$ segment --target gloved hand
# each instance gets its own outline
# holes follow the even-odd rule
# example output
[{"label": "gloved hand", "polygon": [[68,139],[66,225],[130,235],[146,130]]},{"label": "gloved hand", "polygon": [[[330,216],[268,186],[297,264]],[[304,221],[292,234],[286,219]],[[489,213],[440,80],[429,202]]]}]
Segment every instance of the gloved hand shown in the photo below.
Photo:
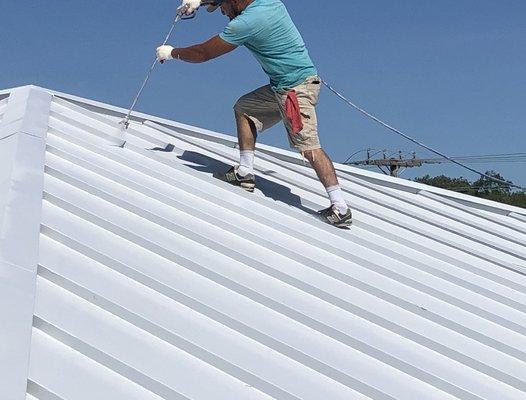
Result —
[{"label": "gloved hand", "polygon": [[178,10],[182,15],[187,16],[191,15],[199,8],[201,4],[201,0],[183,0],[181,5],[178,9]]},{"label": "gloved hand", "polygon": [[168,45],[163,45],[159,47],[156,49],[157,59],[162,63],[164,63],[164,61],[171,60],[173,59],[172,53],[173,47]]}]

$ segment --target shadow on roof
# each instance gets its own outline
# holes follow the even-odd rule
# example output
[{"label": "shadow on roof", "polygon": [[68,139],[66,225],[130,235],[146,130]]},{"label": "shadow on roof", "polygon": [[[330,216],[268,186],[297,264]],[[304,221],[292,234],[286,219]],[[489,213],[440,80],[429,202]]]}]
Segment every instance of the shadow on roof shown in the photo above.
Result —
[{"label": "shadow on roof", "polygon": [[[290,188],[262,177],[258,175],[257,180],[257,188],[267,197],[277,201],[285,203],[300,210],[309,214],[315,215],[317,213],[311,209],[304,206],[301,201],[300,197],[292,193]],[[182,155],[178,156],[178,159],[200,165],[186,165],[189,167],[201,172],[208,173],[212,175],[220,171],[226,171],[232,166],[218,160],[193,151],[185,151]],[[162,151],[167,151],[163,149]]]}]

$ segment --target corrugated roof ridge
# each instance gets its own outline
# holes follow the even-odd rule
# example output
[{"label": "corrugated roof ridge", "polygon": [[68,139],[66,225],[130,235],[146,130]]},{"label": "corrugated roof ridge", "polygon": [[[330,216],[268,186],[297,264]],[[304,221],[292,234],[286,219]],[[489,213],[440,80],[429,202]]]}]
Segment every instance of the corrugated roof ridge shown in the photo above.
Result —
[{"label": "corrugated roof ridge", "polygon": [[[97,221],[92,221],[94,220],[89,219],[90,222],[95,223],[99,226],[102,225],[100,224],[105,225],[102,229],[107,229],[107,227],[108,223],[103,223],[102,219],[98,218]],[[150,249],[153,251],[157,254],[164,254],[165,252],[162,248],[158,247],[154,248],[156,249]],[[79,210],[75,211],[69,208],[72,207],[76,207],[71,204],[67,206],[67,210],[74,213],[75,215],[79,215]],[[62,209],[65,204],[66,203],[59,203],[61,204],[55,204]],[[83,214],[83,215],[79,217],[83,218],[88,214],[81,213]],[[188,264],[188,261],[186,261],[182,264]],[[56,201],[49,198],[49,200],[54,202]],[[129,236],[129,232],[128,234],[125,236]],[[147,246],[148,248],[151,246]],[[114,232],[117,233],[118,235],[118,232]],[[143,247],[142,244],[141,247]],[[104,221],[106,220],[105,218]]]},{"label": "corrugated roof ridge", "polygon": [[[53,170],[49,170],[48,173],[54,176],[58,173],[57,178],[68,181],[74,178],[61,178],[61,174],[57,171],[53,173]],[[114,204],[121,204],[122,202],[115,198],[107,200]],[[78,166],[84,168],[83,163],[79,160],[76,161],[72,159],[71,161],[76,163],[74,164]],[[92,186],[89,190],[90,193],[98,193],[98,189]],[[89,165],[84,166],[91,171],[96,172],[93,166],[90,169]],[[99,197],[107,198],[107,196],[100,191]],[[184,210],[184,205],[178,205],[177,209],[181,210],[181,206]],[[309,264],[309,260],[303,260],[303,263]],[[140,210],[136,210],[140,214],[144,214]],[[151,199],[155,199],[155,196],[152,196]],[[124,204],[123,207],[128,208]],[[144,191],[140,191],[141,193]],[[147,194],[144,195],[148,196]]]},{"label": "corrugated roof ridge", "polygon": [[[157,162],[165,163],[168,166],[172,168],[176,167],[173,163],[159,157],[156,157],[154,153],[144,151],[140,148],[135,148],[135,146],[130,143],[127,148],[132,151],[137,152],[138,155],[144,156],[156,161]],[[115,160],[119,159],[126,164],[128,164],[132,161],[125,157],[113,152],[109,154],[107,150],[98,147],[96,151],[94,146],[95,153],[100,154],[107,154],[110,158]],[[80,137],[75,137],[74,141],[79,141],[78,145],[82,146],[84,149],[88,150],[92,146],[82,141]],[[68,141],[74,140],[72,138],[56,132],[60,137]],[[191,169],[185,172],[187,173],[191,173]],[[153,174],[152,177],[160,177]],[[164,179],[170,179],[167,175]],[[197,176],[200,180],[203,177]],[[495,279],[498,277],[494,277]]]},{"label": "corrugated roof ridge", "polygon": [[[417,182],[410,181],[399,178],[392,177],[341,164],[335,162],[335,170],[359,177],[363,179],[370,179],[379,186],[384,186],[414,193],[425,191],[457,201],[462,201],[466,203],[478,206],[503,215],[507,215],[513,212],[520,214],[526,215],[526,210],[505,204],[479,198],[422,184]],[[214,132],[186,126],[182,128],[177,123],[157,118],[150,118],[143,123],[146,125],[154,124],[193,137],[209,140],[216,143],[224,144],[230,147],[235,147],[237,143],[237,139],[230,136],[222,135]],[[272,147],[267,145],[257,144],[257,151],[276,157],[276,159],[300,166],[304,161],[299,155],[290,151]],[[166,130],[164,133],[169,134]]]},{"label": "corrugated roof ridge", "polygon": [[[387,176],[357,168],[337,163],[335,163],[335,167],[339,171],[360,176],[366,179],[372,179],[382,185],[389,186],[402,190],[408,190],[413,192],[426,191],[457,201],[461,201],[471,205],[485,209],[505,215],[512,213],[526,216],[526,210],[521,208],[508,205],[442,189],[403,179]],[[150,121],[161,124],[170,129],[178,129],[181,133],[185,133],[191,136],[196,134],[202,138],[206,137],[210,140],[225,144],[228,143],[234,145],[238,140],[232,136],[222,134],[213,131],[191,126],[174,121],[142,113],[136,112],[134,115],[136,120],[145,122]],[[68,100],[98,108],[102,112],[106,110],[116,113],[122,116],[126,115],[128,111],[126,109],[68,94],[46,89],[58,97]],[[272,154],[281,160],[291,162],[297,164],[302,162],[301,157],[293,152],[265,145],[258,145],[258,150]]]},{"label": "corrugated roof ridge", "polygon": [[[83,288],[68,278],[59,276],[46,269],[45,277],[61,287],[119,317],[165,342],[184,350],[189,354],[249,385],[277,398],[295,398],[272,383],[252,373],[241,366],[237,366],[227,359],[219,355],[215,355],[203,348],[199,348],[190,338],[181,337],[157,321],[149,320],[142,315],[134,315],[128,312],[124,312],[121,306],[113,301],[107,299],[101,290],[93,291]],[[187,307],[197,314],[234,331],[246,340],[250,340],[294,361],[299,358],[304,366],[327,378],[333,379],[335,384],[339,380],[350,379],[334,368],[332,376],[327,376],[327,371],[321,373],[320,368],[332,369],[330,367],[304,355],[243,323],[206,305],[163,283],[158,282],[153,288],[146,284],[144,280],[135,282],[147,290],[151,290],[168,299]],[[353,381],[355,386],[368,387],[359,382]],[[162,290],[159,285],[165,286]],[[126,276],[127,280],[133,278]]]},{"label": "corrugated roof ridge", "polygon": [[[159,126],[156,124],[151,124],[154,128]],[[196,143],[190,140],[189,143],[191,143],[195,144]],[[162,127],[163,131],[164,130],[169,128]],[[146,138],[142,132],[141,135],[144,138]],[[160,144],[164,144],[167,142],[160,142]],[[512,270],[515,270],[515,266],[514,264]],[[79,110],[77,107],[77,111],[81,111],[83,110]],[[148,139],[151,140],[151,138]],[[509,267],[508,265],[507,267]],[[179,134],[178,135],[179,137]]]},{"label": "corrugated roof ridge", "polygon": [[30,379],[29,378],[27,386],[27,395],[26,400],[37,400],[41,399],[52,400],[63,400],[62,398],[43,387],[38,384]]},{"label": "corrugated roof ridge", "polygon": [[[487,239],[477,237],[474,233],[468,234],[460,232],[458,228],[450,228],[438,221],[434,222],[429,218],[423,217],[418,215],[416,210],[406,212],[391,204],[391,199],[395,199],[411,205],[415,206],[419,209],[423,209],[430,212],[434,215],[440,215],[489,234],[520,245],[525,242],[518,240],[514,237],[500,235],[489,229],[484,226],[479,226],[464,218],[456,217],[441,211],[437,208],[432,208],[429,206],[423,205],[408,197],[382,186],[371,184],[365,180],[357,177],[349,182],[358,185],[369,190],[371,190],[386,196],[382,201],[358,194],[354,191],[345,187],[345,181],[342,182],[342,187],[345,193],[357,195],[381,206],[389,208],[398,212],[405,213],[411,217],[449,231],[450,232],[464,237],[468,237],[487,246],[495,247],[495,244],[487,242]],[[292,170],[297,173],[308,176],[314,180],[317,179],[313,172],[292,167]],[[501,247],[499,250],[513,255],[526,261],[526,254],[519,255],[513,250],[509,251]]]},{"label": "corrugated roof ridge", "polygon": [[[493,377],[497,379],[503,379],[504,381],[512,386],[517,385],[517,381],[515,383],[511,377],[506,377],[505,375],[501,375],[496,371],[495,370],[495,374],[497,374],[498,378],[495,376],[489,371],[485,371],[484,373],[488,374]],[[93,298],[99,299],[101,297],[95,293],[94,293],[94,296],[84,296],[88,301],[92,301]],[[210,314],[205,312],[204,316],[208,316],[210,319],[210,317],[214,320],[216,320],[216,318],[212,318],[214,317],[206,314]],[[283,347],[280,352],[285,355],[287,355],[285,350],[285,354],[283,352]],[[195,310],[190,303],[190,307],[196,311],[199,312],[199,310]],[[232,328],[231,324],[227,323],[226,326],[228,326]],[[265,340],[264,339],[262,344],[266,345],[268,345],[268,343],[265,344]],[[234,324],[235,328],[237,322],[233,320]],[[217,322],[221,323],[221,317]],[[249,335],[248,338],[250,338],[255,339]],[[274,350],[277,350],[273,347],[270,347]],[[141,284],[143,283],[139,282],[137,283]],[[242,331],[238,333],[242,334]],[[270,336],[268,339],[272,340],[271,339]],[[96,302],[97,304],[100,302]],[[172,296],[167,296],[170,297]]]},{"label": "corrugated roof ridge", "polygon": [[[232,159],[232,155],[218,148],[212,148],[202,143],[197,143],[188,139],[184,139],[177,135],[179,140],[185,141],[228,159]],[[316,190],[309,186],[303,185],[293,179],[273,173],[273,177],[276,177],[290,184],[321,196],[324,196],[321,190]],[[283,164],[282,167],[303,175],[314,180],[315,178],[312,171],[301,168],[293,164]],[[492,262],[513,271],[520,272],[520,269],[516,268],[516,264],[512,264],[491,256],[489,254],[485,257],[490,257]],[[151,122],[147,122],[147,125],[163,132],[169,128],[167,128]],[[448,239],[445,244],[456,248],[460,245],[456,242]],[[478,253],[471,250],[473,256],[485,258]],[[445,227],[437,223],[433,225],[441,229],[446,229]],[[420,218],[420,222],[429,223],[431,222],[425,219]],[[398,225],[401,223],[390,219],[389,222]],[[463,234],[458,234],[468,239],[477,241],[476,239],[467,237]],[[415,229],[408,226],[402,226],[412,231]],[[260,155],[261,158],[270,157],[271,155]],[[446,240],[433,237],[436,241]],[[513,251],[510,255],[517,257]],[[378,205],[387,206],[386,204],[378,203]],[[382,219],[385,219],[385,216],[377,216]],[[471,252],[462,247],[461,250]],[[378,187],[378,190],[383,191],[382,187]],[[423,234],[422,232],[416,231],[414,233]],[[400,211],[395,208],[391,207],[395,211]],[[349,192],[349,194],[357,194],[354,192]],[[369,211],[375,214],[374,210]],[[415,215],[410,215],[415,219]],[[172,133],[174,136],[179,134]],[[454,233],[450,228],[450,232]],[[386,199],[387,203],[390,200]],[[494,248],[494,245],[489,246]],[[361,196],[365,199],[366,197]]]},{"label": "corrugated roof ridge", "polygon": [[[166,249],[153,243],[147,243],[138,236],[134,239],[129,236],[134,235],[130,232],[125,233],[124,230],[116,225],[114,228],[110,226],[110,223],[106,223],[97,216],[91,216],[84,212],[79,216],[79,210],[73,210],[76,206],[71,203],[67,205],[63,202],[56,203],[57,199],[50,199],[56,207],[61,208],[66,207],[66,212],[72,213],[80,218],[84,219],[98,226],[102,229],[109,229],[109,232],[120,236],[124,233],[123,239],[127,240],[131,239],[133,243],[149,251],[185,266],[194,270],[201,271],[204,269],[199,264],[176,254],[173,250]],[[215,280],[228,287],[244,295],[254,299],[259,299],[260,302],[264,298],[264,302],[268,307],[270,302],[275,305],[271,308],[277,307],[280,309],[285,307],[281,305],[278,307],[278,303],[269,297],[263,296],[252,290],[239,284],[228,278],[223,277],[219,274],[214,273],[208,269],[208,273],[204,273],[205,276],[215,275]],[[336,380],[347,379],[344,376]]]},{"label": "corrugated roof ridge", "polygon": [[[487,369],[484,369],[484,365],[479,364],[479,360],[475,359],[470,359],[466,361],[468,357],[463,354],[464,353],[458,353],[455,359],[455,357],[451,357],[453,359],[457,361],[463,363],[461,362],[468,363],[464,365],[466,365],[470,368],[473,368],[478,371],[493,377],[493,378],[498,379],[502,379],[502,381],[513,386],[517,387],[518,384],[519,386],[523,384],[523,382],[517,382],[517,380],[510,379],[510,376],[506,376],[506,374],[501,371],[498,370],[498,365],[496,368],[492,366],[488,365],[487,364]],[[397,332],[404,336],[405,336],[409,335],[408,339],[411,340],[415,340],[414,335],[412,338],[411,333],[413,332]],[[432,350],[440,352],[445,350],[437,345],[437,347],[430,347]],[[323,231],[322,227],[323,226],[319,226],[313,222],[312,226],[321,231]],[[81,129],[87,126],[85,125],[74,125],[72,126],[77,126],[77,129]],[[280,212],[284,212],[285,208],[276,206],[276,207],[279,211]],[[303,219],[302,218],[302,223],[306,223],[311,222],[307,218]],[[428,310],[426,310],[422,309],[421,315],[425,315]],[[52,204],[51,201],[55,201],[50,196],[47,201],[51,200],[49,204]],[[419,339],[425,343],[429,344],[430,343],[425,342],[425,338],[421,338]],[[495,351],[502,351],[502,348],[496,348]],[[52,149],[53,147],[53,143],[50,143],[50,147],[48,148]],[[45,236],[46,232],[46,228],[43,229],[43,233]],[[70,119],[67,123],[72,122],[76,122]],[[30,91],[34,89],[34,87],[29,87]],[[326,232],[329,233],[329,228],[323,227],[327,229]],[[141,131],[136,134],[143,135]],[[507,354],[511,357],[510,353],[506,352],[506,354]],[[447,355],[446,353],[446,357],[450,357],[452,355]],[[130,148],[132,148],[133,144],[130,144]],[[107,124],[108,126],[112,126],[112,124]],[[139,151],[139,148],[135,149],[135,150]],[[382,189],[386,186],[382,185]],[[508,304],[507,305],[511,307],[512,305]],[[417,343],[421,344],[422,343],[414,341]],[[269,154],[275,154],[271,152],[270,152]],[[145,135],[141,137],[145,138]],[[520,218],[516,219],[520,221]],[[405,299],[401,299],[402,302]],[[473,339],[476,341],[478,339]],[[478,338],[479,341],[481,339],[479,338]],[[373,287],[371,290],[374,289]],[[446,301],[447,303],[447,300],[443,300]],[[101,137],[100,134],[99,137]],[[260,203],[263,204],[263,202]],[[417,306],[417,304],[414,305]],[[473,393],[472,396],[474,396]],[[103,121],[98,121],[101,122]],[[132,132],[133,134],[133,129]],[[206,182],[209,183],[211,182]],[[389,189],[384,189],[387,190]],[[372,292],[375,293],[377,292]],[[497,301],[499,300],[494,300]],[[500,375],[498,374],[501,373]]]}]

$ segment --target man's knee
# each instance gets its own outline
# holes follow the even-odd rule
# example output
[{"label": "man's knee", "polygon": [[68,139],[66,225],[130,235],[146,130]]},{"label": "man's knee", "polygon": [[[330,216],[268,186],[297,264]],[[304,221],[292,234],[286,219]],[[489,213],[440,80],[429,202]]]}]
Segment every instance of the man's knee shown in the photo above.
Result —
[{"label": "man's knee", "polygon": [[234,111],[235,117],[237,121],[241,121],[245,119],[248,119],[245,113],[241,110],[237,109],[234,107]]},{"label": "man's knee", "polygon": [[241,111],[237,110],[235,110],[235,116],[237,123],[238,129],[242,129],[243,131],[248,130],[246,131],[250,130],[254,138],[257,138],[257,134],[258,130],[256,125],[254,121],[245,113]]}]

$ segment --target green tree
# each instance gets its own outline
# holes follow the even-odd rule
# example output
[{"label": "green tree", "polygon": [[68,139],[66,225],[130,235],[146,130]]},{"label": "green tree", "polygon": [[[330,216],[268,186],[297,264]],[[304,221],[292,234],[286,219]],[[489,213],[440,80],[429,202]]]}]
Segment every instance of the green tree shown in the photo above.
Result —
[{"label": "green tree", "polygon": [[477,194],[482,195],[489,195],[493,194],[498,195],[509,195],[511,194],[513,182],[507,180],[499,173],[495,171],[487,171],[486,175],[491,177],[508,183],[509,185],[504,184],[491,179],[485,176],[481,176],[479,180],[475,181],[473,184],[473,188],[477,190]]},{"label": "green tree", "polygon": [[483,176],[475,182],[471,182],[463,177],[457,178],[453,178],[442,175],[435,177],[428,175],[420,178],[416,178],[415,181],[421,183],[432,186],[463,193],[486,199],[516,206],[526,208],[526,192],[513,190],[512,186],[513,182],[507,180],[499,173],[495,171],[487,171],[486,175],[507,183],[501,183],[487,177]]},{"label": "green tree", "polygon": [[432,177],[430,175],[426,175],[420,178],[416,178],[415,181],[421,183],[428,185],[445,189],[467,193],[473,192],[472,184],[466,179],[462,177],[458,178],[453,178],[443,175]]}]

